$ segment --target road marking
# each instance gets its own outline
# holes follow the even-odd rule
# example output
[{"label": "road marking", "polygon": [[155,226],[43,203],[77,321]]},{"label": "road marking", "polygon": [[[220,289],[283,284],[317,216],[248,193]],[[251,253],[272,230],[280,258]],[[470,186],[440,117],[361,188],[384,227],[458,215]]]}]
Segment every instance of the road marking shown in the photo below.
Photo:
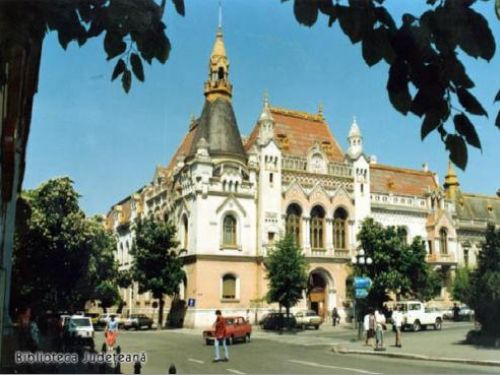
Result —
[{"label": "road marking", "polygon": [[242,372],[238,370],[232,369],[226,369],[226,370],[235,374],[245,375],[247,373]]},{"label": "road marking", "polygon": [[366,370],[351,368],[334,366],[326,365],[318,364],[320,363],[302,361],[298,360],[289,360],[289,362],[306,365],[314,367],[326,368],[333,369],[337,369],[351,371],[365,374],[380,375],[380,373],[372,372]]},{"label": "road marking", "polygon": [[197,363],[202,364],[206,363],[204,361],[191,358],[188,358],[188,362],[189,361]]}]

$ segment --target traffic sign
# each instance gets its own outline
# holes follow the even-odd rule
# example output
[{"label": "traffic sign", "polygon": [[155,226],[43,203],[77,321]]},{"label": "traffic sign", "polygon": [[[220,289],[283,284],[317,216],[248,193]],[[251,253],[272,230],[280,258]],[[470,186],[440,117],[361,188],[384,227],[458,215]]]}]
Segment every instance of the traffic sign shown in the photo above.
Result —
[{"label": "traffic sign", "polygon": [[189,298],[188,301],[188,307],[194,307],[195,305],[195,301],[197,301],[193,298]]},{"label": "traffic sign", "polygon": [[355,277],[354,280],[354,288],[357,289],[368,289],[370,288],[372,284],[372,280],[368,277]]},{"label": "traffic sign", "polygon": [[368,291],[365,289],[355,289],[355,298],[366,298],[368,295]]}]

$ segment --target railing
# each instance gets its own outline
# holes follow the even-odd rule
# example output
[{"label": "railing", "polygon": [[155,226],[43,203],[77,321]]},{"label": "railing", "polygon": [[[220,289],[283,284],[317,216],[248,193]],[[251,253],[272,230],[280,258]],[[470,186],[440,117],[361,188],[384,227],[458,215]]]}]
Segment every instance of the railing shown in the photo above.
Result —
[{"label": "railing", "polygon": [[339,258],[349,258],[350,256],[350,251],[347,249],[335,249],[334,252],[334,257]]},{"label": "railing", "polygon": [[426,259],[427,263],[456,263],[456,259],[454,254],[427,254]]},{"label": "railing", "polygon": [[[303,157],[288,156],[282,158],[282,169],[286,170],[303,171],[307,171],[307,159]],[[352,166],[341,163],[335,163],[331,162],[328,163],[327,174],[342,177],[353,177],[353,171]]]},{"label": "railing", "polygon": [[311,249],[311,256],[324,257],[330,256],[329,252],[325,249],[319,248],[315,249]]}]

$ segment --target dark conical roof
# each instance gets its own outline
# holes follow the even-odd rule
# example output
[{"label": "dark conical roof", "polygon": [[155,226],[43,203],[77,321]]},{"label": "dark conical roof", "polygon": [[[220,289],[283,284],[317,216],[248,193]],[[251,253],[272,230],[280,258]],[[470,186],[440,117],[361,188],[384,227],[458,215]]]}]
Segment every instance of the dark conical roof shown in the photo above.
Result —
[{"label": "dark conical roof", "polygon": [[204,100],[205,102],[201,116],[198,120],[198,124],[189,153],[189,157],[196,154],[197,144],[202,137],[208,142],[208,150],[211,156],[223,155],[237,158],[244,162],[246,158],[241,139],[234,112],[230,101],[224,98],[218,98],[213,101]]}]

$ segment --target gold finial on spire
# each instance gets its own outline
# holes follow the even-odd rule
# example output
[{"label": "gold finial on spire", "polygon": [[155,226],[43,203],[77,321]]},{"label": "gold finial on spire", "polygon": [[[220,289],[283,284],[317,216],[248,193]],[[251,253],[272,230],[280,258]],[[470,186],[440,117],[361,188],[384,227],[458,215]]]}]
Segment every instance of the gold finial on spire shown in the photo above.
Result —
[{"label": "gold finial on spire", "polygon": [[318,108],[318,115],[320,118],[324,118],[323,113],[324,107],[322,102],[320,102]]},{"label": "gold finial on spire", "polygon": [[355,115],[353,115],[353,124],[357,124],[357,120]]},{"label": "gold finial on spire", "polygon": [[449,160],[447,173],[445,177],[444,187],[446,196],[448,199],[455,200],[457,191],[458,191],[459,183],[457,175],[452,163],[451,160]]},{"label": "gold finial on spire", "polygon": [[218,26],[215,40],[209,62],[209,76],[205,84],[204,93],[208,101],[213,101],[219,98],[231,99],[232,94],[232,86],[228,79],[229,61],[226,54],[222,30],[222,9],[220,1],[219,3],[219,15]]},{"label": "gold finial on spire", "polygon": [[269,107],[269,93],[267,89],[265,89],[264,92],[264,105],[265,107]]}]

